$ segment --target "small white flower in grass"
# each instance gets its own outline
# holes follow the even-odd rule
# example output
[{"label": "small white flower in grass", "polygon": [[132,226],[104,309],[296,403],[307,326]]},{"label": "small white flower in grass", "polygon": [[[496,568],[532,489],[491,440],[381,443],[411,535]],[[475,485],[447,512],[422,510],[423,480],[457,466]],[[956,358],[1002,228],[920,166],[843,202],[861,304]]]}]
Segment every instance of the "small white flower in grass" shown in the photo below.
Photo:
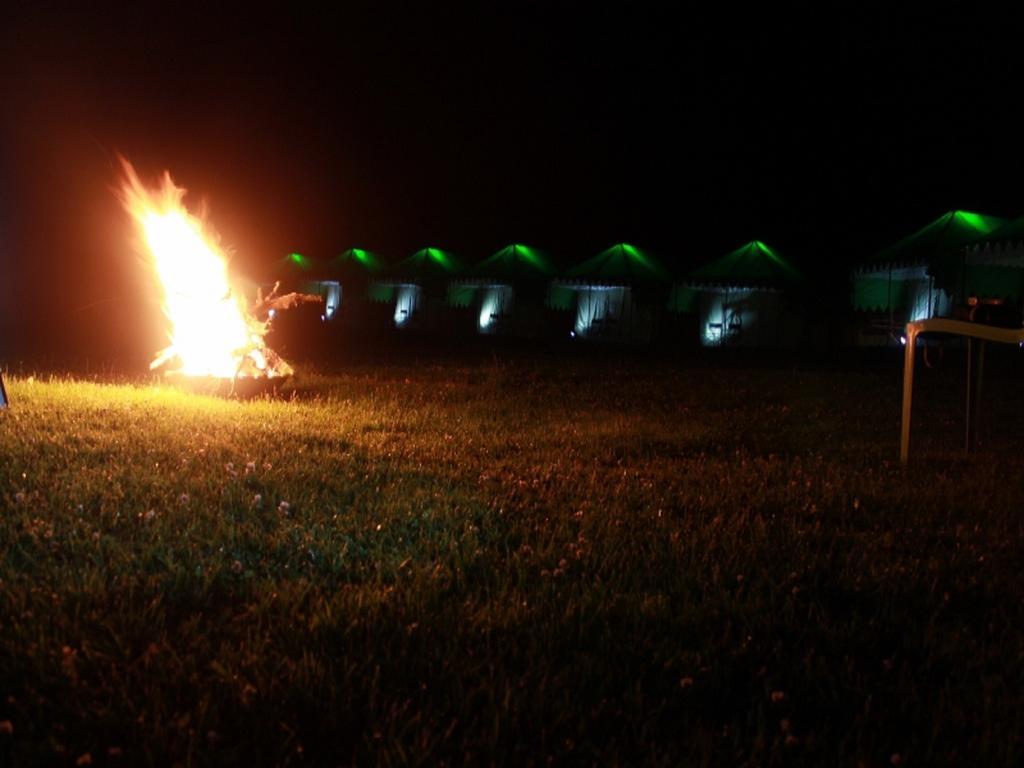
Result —
[{"label": "small white flower in grass", "polygon": [[253,498],[253,505],[259,507],[262,503],[262,494],[255,494]]},{"label": "small white flower in grass", "polygon": [[278,511],[285,515],[289,514],[290,506],[289,502],[285,501],[281,501],[278,506]]},{"label": "small white flower in grass", "polygon": [[145,512],[143,518],[145,522],[149,522],[153,521],[156,517],[156,512],[151,509]]},{"label": "small white flower in grass", "polygon": [[227,472],[232,473],[234,472],[234,466],[233,462],[228,462],[225,464],[225,468]]},{"label": "small white flower in grass", "polygon": [[256,463],[253,461],[251,461],[246,464],[245,470],[246,474],[255,472],[256,468]]},{"label": "small white flower in grass", "polygon": [[264,470],[269,470],[272,468],[272,464],[269,462],[264,462],[263,467]]}]

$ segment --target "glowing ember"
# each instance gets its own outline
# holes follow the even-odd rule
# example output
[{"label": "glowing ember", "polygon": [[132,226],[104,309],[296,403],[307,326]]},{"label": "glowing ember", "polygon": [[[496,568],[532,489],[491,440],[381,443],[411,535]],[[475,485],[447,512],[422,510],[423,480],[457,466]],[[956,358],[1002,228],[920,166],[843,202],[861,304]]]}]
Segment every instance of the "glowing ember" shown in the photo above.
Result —
[{"label": "glowing ember", "polygon": [[[163,310],[169,321],[169,346],[158,353],[150,368],[168,364],[175,367],[167,372],[192,377],[210,377],[227,379],[289,376],[292,368],[264,344],[269,321],[259,321],[241,296],[233,291],[228,276],[227,261],[216,236],[201,218],[190,213],[182,203],[186,191],[175,185],[168,172],[164,173],[158,188],[150,190],[144,187],[131,165],[122,159],[125,175],[121,196],[126,208],[137,223],[145,247],[161,283]],[[283,308],[308,298],[292,296],[257,300],[258,309]]]}]

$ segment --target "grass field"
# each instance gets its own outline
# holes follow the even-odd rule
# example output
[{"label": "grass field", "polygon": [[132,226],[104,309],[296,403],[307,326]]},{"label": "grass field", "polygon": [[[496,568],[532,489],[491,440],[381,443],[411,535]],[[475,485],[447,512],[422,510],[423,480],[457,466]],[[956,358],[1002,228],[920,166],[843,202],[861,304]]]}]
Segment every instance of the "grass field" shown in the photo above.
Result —
[{"label": "grass field", "polygon": [[970,458],[959,455],[959,381],[954,374],[921,373],[914,465],[905,472],[897,462],[899,372],[799,371],[577,361],[567,366],[519,361],[358,367],[337,375],[300,375],[280,397],[242,402],[196,396],[153,383],[115,384],[22,375],[7,381],[12,404],[0,423],[0,764],[377,764],[1018,765],[1024,758],[1024,521],[1024,441],[1018,379],[993,380],[989,450]]}]

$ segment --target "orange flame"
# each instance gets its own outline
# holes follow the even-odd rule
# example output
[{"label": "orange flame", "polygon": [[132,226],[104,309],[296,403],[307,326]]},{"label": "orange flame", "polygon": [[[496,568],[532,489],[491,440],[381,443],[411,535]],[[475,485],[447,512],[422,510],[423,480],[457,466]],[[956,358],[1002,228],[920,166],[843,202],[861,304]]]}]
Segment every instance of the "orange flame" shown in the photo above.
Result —
[{"label": "orange flame", "polygon": [[268,324],[253,316],[242,297],[233,291],[229,280],[226,256],[220,248],[216,235],[201,218],[190,213],[182,203],[186,190],[177,186],[167,171],[163,174],[159,187],[149,190],[142,184],[132,166],[122,158],[125,176],[121,191],[122,201],[137,225],[161,286],[163,310],[169,322],[169,346],[158,353],[150,368],[156,368],[166,363],[175,363],[178,367],[170,372],[192,377],[230,378],[288,376],[293,370],[263,343]]}]

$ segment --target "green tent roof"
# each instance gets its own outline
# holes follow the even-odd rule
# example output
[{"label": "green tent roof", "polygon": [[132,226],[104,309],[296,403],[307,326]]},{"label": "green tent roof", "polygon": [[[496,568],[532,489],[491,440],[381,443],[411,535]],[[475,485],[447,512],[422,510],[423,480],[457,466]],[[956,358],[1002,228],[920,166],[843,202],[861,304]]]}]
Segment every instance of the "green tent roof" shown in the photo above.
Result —
[{"label": "green tent roof", "polygon": [[556,271],[549,259],[541,252],[531,247],[520,244],[510,244],[464,272],[467,278],[484,278],[512,282],[524,280],[534,280],[550,277]]},{"label": "green tent roof", "polygon": [[592,280],[604,283],[617,282],[633,283],[640,282],[668,282],[671,276],[665,267],[648,253],[628,243],[619,243],[568,270],[567,277],[573,280]]},{"label": "green tent roof", "polygon": [[864,272],[898,267],[926,265],[930,267],[941,267],[942,263],[957,257],[962,247],[990,233],[1005,224],[1006,220],[999,217],[958,210],[946,213],[917,231],[886,248],[862,264],[858,271]]},{"label": "green tent roof", "polygon": [[446,251],[431,246],[420,250],[396,265],[389,271],[396,278],[415,280],[430,280],[451,277],[460,270],[460,265],[454,255]]},{"label": "green tent roof", "polygon": [[759,240],[754,240],[720,258],[694,270],[689,274],[685,282],[690,285],[704,285],[746,288],[760,287],[783,288],[801,282],[804,278],[791,264],[776,251]]},{"label": "green tent roof", "polygon": [[384,268],[384,262],[382,258],[373,252],[359,248],[349,248],[332,259],[327,266],[327,273],[334,279],[364,279],[369,276],[381,272]]},{"label": "green tent roof", "polygon": [[978,239],[977,244],[981,246],[1001,244],[1004,245],[1014,245],[1018,243],[1024,242],[1024,216],[1009,221],[985,234],[985,235]]},{"label": "green tent roof", "polygon": [[298,279],[307,280],[338,281],[344,282],[364,280],[376,273],[382,272],[385,264],[380,257],[367,250],[356,248],[350,248],[328,261],[313,259],[297,252],[290,253],[274,264],[273,279],[292,280]]},{"label": "green tent roof", "polygon": [[320,265],[310,258],[296,252],[292,252],[272,262],[266,271],[261,270],[261,274],[271,281],[281,281],[287,284],[292,284],[297,280],[306,280],[313,279],[320,269]]},{"label": "green tent roof", "polygon": [[282,261],[284,269],[292,274],[303,274],[308,273],[315,269],[316,265],[312,259],[296,252],[293,252],[286,255]]},{"label": "green tent roof", "polygon": [[312,260],[305,256],[295,252],[291,252],[286,257],[286,262],[295,266],[301,269],[309,269],[312,265]]}]

